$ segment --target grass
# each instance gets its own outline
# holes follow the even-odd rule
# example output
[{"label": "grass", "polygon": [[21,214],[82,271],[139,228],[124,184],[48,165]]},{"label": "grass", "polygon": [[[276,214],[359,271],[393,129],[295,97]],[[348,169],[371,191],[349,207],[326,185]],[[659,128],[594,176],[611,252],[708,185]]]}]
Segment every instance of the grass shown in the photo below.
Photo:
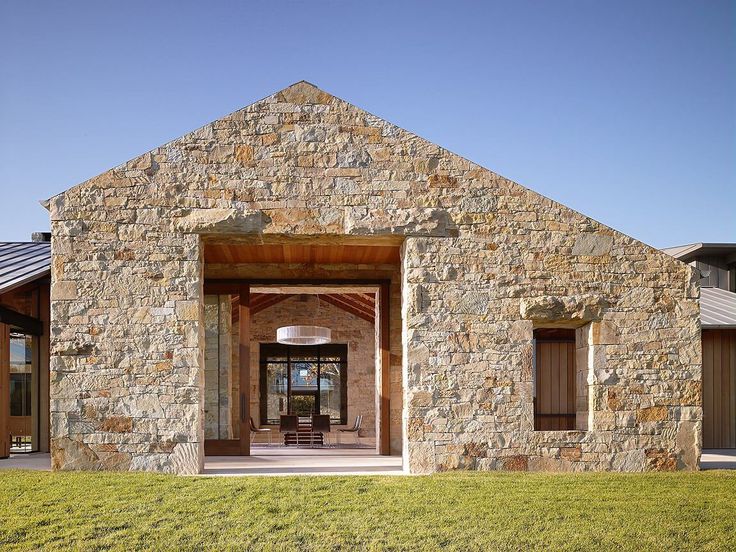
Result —
[{"label": "grass", "polygon": [[736,549],[736,474],[724,472],[659,474],[557,474],[465,473],[420,477],[327,477],[197,478],[136,474],[0,471],[0,549],[41,549],[128,550],[143,549],[404,550],[549,549],[590,550]]}]

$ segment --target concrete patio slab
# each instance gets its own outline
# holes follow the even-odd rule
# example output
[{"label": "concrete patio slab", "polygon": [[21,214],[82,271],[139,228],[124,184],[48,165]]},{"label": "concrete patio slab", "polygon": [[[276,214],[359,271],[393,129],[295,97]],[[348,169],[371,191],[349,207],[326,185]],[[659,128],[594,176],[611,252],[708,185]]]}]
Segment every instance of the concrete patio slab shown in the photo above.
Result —
[{"label": "concrete patio slab", "polygon": [[701,470],[720,469],[736,470],[736,449],[707,449],[703,451],[701,458]]},{"label": "concrete patio slab", "polygon": [[[398,456],[378,456],[372,448],[311,448],[254,446],[250,457],[230,456],[205,456],[204,476],[242,476],[265,475],[271,476],[298,475],[403,475],[402,466],[402,458]],[[50,455],[46,453],[34,453],[30,454],[15,454],[6,459],[0,460],[0,470],[19,469],[46,471],[50,470]]]},{"label": "concrete patio slab", "polygon": [[4,459],[0,459],[0,470],[16,469],[20,469],[42,471],[51,471],[51,461],[49,453],[21,453],[19,454],[11,454],[9,458]]},{"label": "concrete patio slab", "polygon": [[275,476],[282,475],[403,475],[401,456],[378,456],[373,449],[342,449],[263,447],[254,447],[250,457],[217,456],[209,456],[205,458],[205,467],[203,475],[212,476],[263,475]]}]

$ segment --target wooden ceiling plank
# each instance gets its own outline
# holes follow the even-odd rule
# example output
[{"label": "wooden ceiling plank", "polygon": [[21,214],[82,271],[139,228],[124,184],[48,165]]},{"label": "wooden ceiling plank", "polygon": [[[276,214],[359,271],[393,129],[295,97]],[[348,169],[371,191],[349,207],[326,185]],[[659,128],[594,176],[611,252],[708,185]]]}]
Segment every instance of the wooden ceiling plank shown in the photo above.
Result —
[{"label": "wooden ceiling plank", "polygon": [[400,260],[399,248],[395,246],[383,245],[347,245],[340,243],[315,245],[297,241],[288,243],[254,244],[246,244],[219,242],[205,242],[205,263],[260,263],[321,264],[398,264]]}]

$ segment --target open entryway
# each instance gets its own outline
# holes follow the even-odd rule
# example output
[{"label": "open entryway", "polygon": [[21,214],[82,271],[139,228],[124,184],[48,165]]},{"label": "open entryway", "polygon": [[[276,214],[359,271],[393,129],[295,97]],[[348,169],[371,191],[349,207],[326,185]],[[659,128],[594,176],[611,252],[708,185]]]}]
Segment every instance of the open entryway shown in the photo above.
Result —
[{"label": "open entryway", "polygon": [[[325,246],[267,246],[209,244],[205,249],[204,317],[205,337],[204,403],[205,474],[215,469],[268,471],[279,465],[287,473],[389,471],[401,470],[400,432],[391,437],[392,426],[400,426],[400,408],[392,421],[392,398],[401,392],[391,388],[392,287],[398,286],[398,248],[355,247],[325,250]],[[279,337],[283,331],[297,332],[290,338]],[[330,337],[306,335],[312,332],[327,332]],[[393,451],[394,459],[380,462],[379,457],[390,457]],[[256,269],[267,265],[268,275]]]}]

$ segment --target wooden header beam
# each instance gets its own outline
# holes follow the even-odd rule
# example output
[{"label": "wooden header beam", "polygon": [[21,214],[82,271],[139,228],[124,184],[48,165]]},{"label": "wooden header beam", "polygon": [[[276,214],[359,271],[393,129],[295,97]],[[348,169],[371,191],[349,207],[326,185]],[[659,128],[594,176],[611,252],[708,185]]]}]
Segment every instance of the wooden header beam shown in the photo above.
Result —
[{"label": "wooden header beam", "polygon": [[17,312],[2,306],[0,306],[0,323],[6,324],[10,326],[17,327],[33,335],[43,335],[43,324],[41,320]]}]

